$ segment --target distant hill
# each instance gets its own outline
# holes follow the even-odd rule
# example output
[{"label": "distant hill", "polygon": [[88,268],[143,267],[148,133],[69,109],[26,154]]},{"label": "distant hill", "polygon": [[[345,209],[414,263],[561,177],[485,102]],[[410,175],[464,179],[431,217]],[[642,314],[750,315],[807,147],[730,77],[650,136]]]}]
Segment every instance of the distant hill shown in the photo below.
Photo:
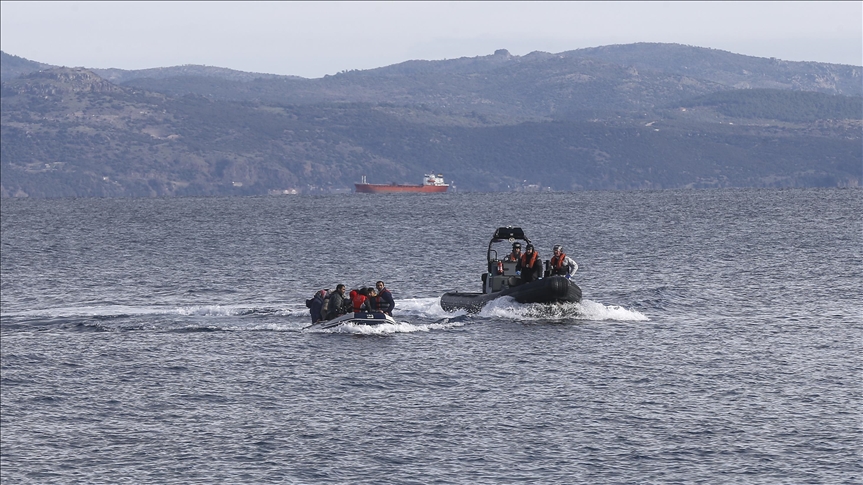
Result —
[{"label": "distant hill", "polygon": [[742,55],[720,50],[675,44],[646,43],[624,44],[581,49],[564,53],[571,56],[591,58],[620,65],[632,66],[638,69],[648,69],[700,79],[706,79],[736,89],[748,89],[759,88],[809,91],[850,96],[863,96],[863,68],[857,66],[812,62],[801,62],[787,61],[774,58],[762,58]]},{"label": "distant hill", "polygon": [[106,69],[92,69],[95,74],[114,83],[121,84],[131,80],[144,78],[149,79],[169,79],[185,77],[216,78],[231,81],[246,82],[258,79],[303,79],[295,76],[284,76],[272,74],[252,73],[223,68],[198,65],[184,65],[179,66],[138,70]]},{"label": "distant hill", "polygon": [[339,102],[388,103],[420,105],[453,113],[486,116],[496,124],[566,118],[585,119],[623,111],[650,111],[655,107],[722,90],[764,88],[810,91],[850,96],[863,96],[863,71],[860,67],[754,58],[717,50],[669,44],[635,44],[572,51],[556,54],[536,52],[523,56],[512,56],[505,50],[486,56],[438,61],[409,61],[391,66],[361,71],[349,71],[315,80],[284,76],[241,80],[224,75],[204,76],[198,73],[179,76],[152,76],[142,71],[124,74],[122,84],[171,95],[197,94],[221,100],[250,101],[288,105]]},{"label": "distant hill", "polygon": [[238,195],[296,192],[319,193],[348,190],[364,174],[372,182],[415,182],[432,169],[467,191],[640,189],[645,188],[770,186],[859,186],[863,168],[863,90],[860,67],[815,63],[796,63],[742,56],[722,51],[669,44],[631,44],[549,54],[538,52],[516,57],[502,49],[489,56],[438,61],[411,61],[367,71],[352,71],[317,79],[249,73],[203,66],[184,66],[134,71],[52,67],[3,53],[3,80],[0,92],[0,197]]},{"label": "distant hill", "polygon": [[[260,73],[252,73],[223,68],[199,65],[182,65],[184,66],[163,67],[139,70],[105,69],[91,69],[92,72],[113,83],[120,84],[129,80],[143,78],[155,79],[174,78],[186,76],[207,77],[236,81],[248,81],[256,79],[289,78],[303,79],[299,77]],[[38,71],[67,66],[56,66],[32,61],[0,51],[0,81],[6,81]]]},{"label": "distant hill", "polygon": [[57,67],[29,60],[0,51],[0,82],[5,81],[44,69],[48,69]]}]

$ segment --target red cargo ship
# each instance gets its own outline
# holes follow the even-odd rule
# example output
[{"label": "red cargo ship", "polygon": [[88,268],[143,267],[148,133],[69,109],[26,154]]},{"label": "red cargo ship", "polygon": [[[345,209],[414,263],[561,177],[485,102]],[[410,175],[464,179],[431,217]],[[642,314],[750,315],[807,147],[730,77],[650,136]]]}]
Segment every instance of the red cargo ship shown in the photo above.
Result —
[{"label": "red cargo ship", "polygon": [[355,183],[356,193],[437,193],[446,192],[450,184],[444,183],[443,175],[426,174],[424,177],[423,184],[397,184],[393,183],[389,184],[370,184],[366,183],[366,177],[362,175],[362,183]]}]

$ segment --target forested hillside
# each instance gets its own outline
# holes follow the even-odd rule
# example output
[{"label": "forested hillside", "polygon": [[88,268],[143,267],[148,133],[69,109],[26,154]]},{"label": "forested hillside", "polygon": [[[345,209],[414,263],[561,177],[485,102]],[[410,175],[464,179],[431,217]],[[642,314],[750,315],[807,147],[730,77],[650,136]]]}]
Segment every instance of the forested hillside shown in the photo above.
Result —
[{"label": "forested hillside", "polygon": [[[53,67],[3,54],[2,125],[0,148],[0,193],[3,197],[235,195],[347,191],[364,174],[372,182],[418,182],[423,173],[440,172],[461,191],[536,190],[577,190],[751,186],[859,186],[863,161],[860,67],[777,61],[688,46],[639,44],[553,54],[535,53],[519,57],[502,50],[488,56],[441,61],[412,61],[368,71],[353,71],[318,79],[248,73],[200,65],[132,71]],[[752,78],[740,89],[740,76]]]}]

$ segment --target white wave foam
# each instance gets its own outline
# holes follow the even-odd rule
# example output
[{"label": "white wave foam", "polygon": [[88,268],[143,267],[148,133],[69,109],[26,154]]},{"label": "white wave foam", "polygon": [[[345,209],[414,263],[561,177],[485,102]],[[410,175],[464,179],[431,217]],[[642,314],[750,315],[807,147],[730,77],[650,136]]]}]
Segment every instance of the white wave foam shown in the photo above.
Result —
[{"label": "white wave foam", "polygon": [[331,333],[342,333],[366,335],[382,335],[398,333],[403,333],[426,332],[430,330],[429,325],[416,325],[406,322],[398,322],[395,324],[389,324],[371,325],[347,323],[330,329],[320,330],[312,330],[312,332]]},{"label": "white wave foam", "polygon": [[521,304],[509,297],[503,297],[492,301],[483,308],[479,315],[483,317],[516,320],[580,320],[603,321],[607,320],[618,321],[649,321],[648,317],[638,311],[626,309],[620,306],[612,305],[607,306],[590,300],[583,300],[579,303],[568,303],[556,305],[542,304]]},{"label": "white wave foam", "polygon": [[419,325],[428,330],[437,330],[453,328],[463,326],[466,322],[458,318],[468,314],[463,309],[455,312],[446,312],[441,306],[439,297],[434,298],[422,298],[399,300],[395,311],[395,315],[397,319],[402,318],[408,320],[418,319],[429,320],[434,320],[434,323],[420,324],[413,322],[414,325]]},{"label": "white wave foam", "polygon": [[[61,318],[172,316],[187,317],[196,322],[189,328],[209,328],[215,325],[223,330],[255,330],[294,331],[302,329],[307,325],[307,309],[297,305],[218,305],[150,306],[104,305],[64,307],[11,313],[3,313],[2,317]],[[613,305],[606,305],[588,300],[575,304],[550,305],[530,304],[519,304],[507,296],[488,303],[476,317],[490,319],[529,321],[539,320],[642,321],[650,320],[640,312]],[[443,330],[465,325],[476,320],[466,317],[467,311],[445,312],[440,305],[440,298],[414,298],[397,301],[394,315],[398,323],[373,326],[349,324],[322,331],[328,332],[379,335],[399,333],[427,332],[431,330]],[[262,321],[257,318],[246,319],[242,317],[288,317],[283,321]],[[226,322],[220,319],[229,318]]]},{"label": "white wave foam", "polygon": [[580,303],[582,316],[580,318],[588,320],[603,320],[626,321],[650,321],[647,316],[635,310],[628,309],[615,305],[604,305],[600,303],[589,300],[584,300]]},{"label": "white wave foam", "polygon": [[464,315],[464,311],[452,313],[444,311],[441,307],[439,298],[414,298],[397,300],[394,312],[395,324],[366,325],[349,323],[325,330],[309,330],[313,332],[361,334],[366,335],[383,335],[387,334],[425,332],[463,326],[465,322],[451,320],[456,317]]},{"label": "white wave foam", "polygon": [[[540,304],[521,304],[509,297],[502,297],[488,303],[478,315],[478,317],[521,320],[567,320],[572,319],[598,321],[649,321],[648,317],[637,311],[628,309],[615,305],[605,305],[601,303],[589,300],[583,300],[579,303],[572,303],[556,305]],[[466,315],[467,311],[445,312],[440,305],[440,298],[417,298],[397,301],[396,316],[415,317],[426,319],[435,319],[443,322],[439,327],[444,328],[452,327],[448,320]]]}]

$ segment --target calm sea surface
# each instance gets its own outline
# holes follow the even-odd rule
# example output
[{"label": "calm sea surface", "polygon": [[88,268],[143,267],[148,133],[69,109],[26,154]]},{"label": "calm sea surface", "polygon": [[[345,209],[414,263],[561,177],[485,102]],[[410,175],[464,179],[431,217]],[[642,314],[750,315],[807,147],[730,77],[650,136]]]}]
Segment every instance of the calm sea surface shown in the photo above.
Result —
[{"label": "calm sea surface", "polygon": [[[863,190],[758,190],[754,189],[530,194],[347,195],[238,198],[2,200],[0,477],[3,483],[284,483],[295,484],[564,483],[847,484],[863,482]],[[487,243],[497,226],[520,225],[546,259],[558,242],[581,266],[575,278],[585,293],[581,304],[549,308],[498,300],[476,315],[442,312],[438,297],[448,290],[479,291]],[[395,297],[397,325],[310,333],[304,300],[323,287],[369,285],[383,278]]]}]

